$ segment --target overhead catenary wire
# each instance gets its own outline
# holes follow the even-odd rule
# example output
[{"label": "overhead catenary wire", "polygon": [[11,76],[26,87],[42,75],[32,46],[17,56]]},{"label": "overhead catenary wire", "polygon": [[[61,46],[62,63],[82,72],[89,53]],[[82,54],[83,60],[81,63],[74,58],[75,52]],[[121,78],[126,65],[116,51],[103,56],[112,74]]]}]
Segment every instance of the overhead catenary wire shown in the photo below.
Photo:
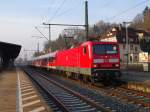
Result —
[{"label": "overhead catenary wire", "polygon": [[53,8],[51,7],[56,7],[55,3],[58,3],[56,1],[58,0],[52,0],[52,1],[45,11],[43,12],[42,21],[43,22],[46,17],[45,14],[46,13],[51,9]]},{"label": "overhead catenary wire", "polygon": [[[63,1],[59,6],[61,6],[61,7],[59,7],[56,9],[55,13],[51,19],[51,20],[54,19],[56,17],[64,15],[66,13],[70,11],[69,9],[65,11],[63,13],[60,13],[59,15],[57,15],[60,9],[63,7],[63,5],[65,4],[66,0]],[[50,32],[51,30],[50,30],[50,26],[55,24],[47,24],[47,25],[49,25],[49,35],[50,35]],[[84,26],[84,25],[69,25],[69,26]],[[66,26],[67,25],[68,26],[68,24],[63,24],[64,25]],[[72,0],[71,4],[74,1]],[[45,22],[43,22],[44,25],[46,25],[46,24],[44,24]],[[59,25],[62,25],[62,24],[59,24]],[[73,9],[73,8],[72,8]],[[56,25],[56,24],[55,25]],[[58,24],[57,24],[58,25]]]},{"label": "overhead catenary wire", "polygon": [[145,3],[149,2],[149,0],[145,0],[141,2],[140,2],[137,4],[127,9],[122,11],[111,17],[105,19],[107,20],[111,20],[116,18],[117,17],[126,13],[139,6],[140,6]]},{"label": "overhead catenary wire", "polygon": [[[99,13],[102,13],[100,11],[107,9],[106,10],[108,9],[106,8],[112,5],[112,1],[110,0],[106,1],[103,5],[102,3],[101,6],[97,9],[100,10],[97,15],[100,17],[96,18],[95,22],[96,20],[95,24],[97,24],[97,22],[98,22],[102,19],[98,18],[103,16],[99,16]],[[114,0],[113,3],[114,4],[116,0]]]},{"label": "overhead catenary wire", "polygon": [[54,14],[49,20],[50,21],[52,21],[55,17],[56,15],[61,9],[67,0],[63,0],[62,2],[56,10]]},{"label": "overhead catenary wire", "polygon": [[[102,9],[107,7],[111,4],[112,4],[110,0],[109,2],[106,2],[103,6],[102,5],[100,9]],[[114,1],[113,2],[114,4]]]},{"label": "overhead catenary wire", "polygon": [[[40,20],[41,22],[40,23],[42,23],[46,17],[46,15],[45,15],[51,9],[56,7],[57,0],[49,0],[53,2],[50,2],[50,5],[46,8],[46,10],[43,11],[43,15],[41,16],[41,20]],[[42,28],[45,29],[45,27],[41,26],[41,24],[38,26],[36,25],[36,28]],[[40,31],[42,33],[42,36],[45,38],[43,35],[43,33]],[[35,28],[35,27],[34,27]],[[39,30],[39,29],[38,29]],[[39,32],[39,31],[38,31]]]},{"label": "overhead catenary wire", "polygon": [[35,27],[36,30],[47,40],[49,39],[37,28],[39,27]]},{"label": "overhead catenary wire", "polygon": [[[54,19],[52,18],[56,16],[54,15],[58,13],[58,12],[64,4],[66,1],[67,0],[63,0],[63,1],[56,10],[54,14],[51,19]],[[39,31],[41,35],[48,40],[46,36],[37,28],[39,27],[35,27],[38,31],[38,33]],[[49,41],[50,39],[50,25],[49,27]],[[44,16],[42,19],[42,23],[44,18]],[[48,10],[50,6],[49,6],[47,10]],[[52,3],[54,3],[54,0],[53,1]]]},{"label": "overhead catenary wire", "polygon": [[[76,4],[74,7],[67,9],[60,13],[59,12],[57,16],[57,13],[56,15],[53,19],[63,16],[70,13],[72,11],[76,9],[77,5],[79,7],[80,4]],[[73,0],[70,2],[72,3],[73,1]],[[68,15],[70,16],[72,14]],[[83,5],[84,5],[84,4],[83,3]]]},{"label": "overhead catenary wire", "polygon": [[56,17],[52,19],[54,19],[58,17],[62,16],[69,12],[71,12],[72,8],[70,9],[68,9],[59,14],[55,16]]}]

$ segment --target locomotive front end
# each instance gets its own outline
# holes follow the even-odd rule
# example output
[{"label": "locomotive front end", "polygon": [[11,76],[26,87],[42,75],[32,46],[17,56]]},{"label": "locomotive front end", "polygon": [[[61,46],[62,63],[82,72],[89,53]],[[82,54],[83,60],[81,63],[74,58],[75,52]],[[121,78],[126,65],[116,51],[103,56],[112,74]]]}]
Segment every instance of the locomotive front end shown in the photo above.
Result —
[{"label": "locomotive front end", "polygon": [[120,60],[119,45],[115,42],[102,42],[100,43],[93,43],[92,48],[93,57],[92,74],[96,80],[106,80],[104,81],[108,80],[117,79],[121,77],[120,70]]}]

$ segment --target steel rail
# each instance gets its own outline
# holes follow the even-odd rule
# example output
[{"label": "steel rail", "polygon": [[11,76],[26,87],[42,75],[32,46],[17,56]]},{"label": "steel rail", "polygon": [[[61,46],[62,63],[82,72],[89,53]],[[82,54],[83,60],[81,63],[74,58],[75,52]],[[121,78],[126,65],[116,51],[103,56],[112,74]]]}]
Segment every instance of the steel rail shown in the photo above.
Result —
[{"label": "steel rail", "polygon": [[[125,90],[121,90],[119,86],[118,89],[112,88],[99,88],[94,86],[90,86],[91,90],[94,87],[93,91],[94,90],[99,90],[92,93],[87,91],[85,87],[87,87],[87,84],[84,84],[83,87],[79,88],[72,83],[68,80],[65,78],[61,79],[61,78],[56,76],[56,73],[55,76],[48,76],[49,73],[45,72],[47,71],[38,70],[34,70],[34,71],[43,75],[49,79],[51,78],[52,79],[59,84],[63,85],[68,88],[75,92],[76,90],[79,95],[83,95],[86,99],[88,99],[93,102],[95,102],[95,103],[103,106],[103,108],[114,111],[121,112],[134,111],[139,112],[143,111],[144,112],[149,112],[150,110],[149,108],[147,108],[149,104],[150,103],[146,100],[145,104],[140,102],[139,101],[134,103],[133,100],[136,100],[134,99],[139,97],[138,96],[136,97],[133,93],[133,95],[128,92]],[[107,99],[111,98],[112,96],[112,100],[107,100]],[[110,101],[111,105],[110,106],[108,101]],[[80,85],[78,81],[77,85]],[[127,97],[130,100],[126,100]],[[83,91],[81,90],[85,90],[85,92]],[[108,103],[105,102],[107,101]],[[96,100],[95,98],[96,96]],[[108,96],[105,96],[106,95]],[[101,100],[102,99],[104,100]],[[146,106],[143,106],[144,105]]]},{"label": "steel rail", "polygon": [[42,77],[54,84],[69,92],[74,95],[81,98],[82,99],[91,105],[99,109],[103,112],[111,112],[111,110],[105,108],[98,104],[94,102],[89,99],[86,99],[88,98],[80,94],[79,93],[72,90],[60,84],[55,81],[50,79],[45,76],[41,75]]},{"label": "steel rail", "polygon": [[[86,99],[88,98],[84,96],[79,93],[69,89],[69,88],[66,87],[60,84],[55,81],[50,79],[43,75],[39,73],[38,72],[38,76],[39,76],[50,82],[55,85],[56,85],[66,91],[70,93],[84,101],[88,103],[86,104],[88,104],[94,107],[102,112],[113,112],[111,110],[103,107],[101,105],[94,102],[89,99]],[[55,100],[56,98],[60,105],[61,103],[62,105],[61,101],[58,100],[55,96],[50,93],[49,94],[53,96],[54,96]],[[44,89],[47,89],[45,86]],[[29,74],[28,71],[27,74]]]},{"label": "steel rail", "polygon": [[[134,93],[132,97],[130,93],[132,93],[130,92],[129,94],[129,91],[122,90],[120,89],[122,88],[118,87],[119,90],[117,92],[115,88],[104,88],[106,89],[102,88],[99,88],[94,85],[93,87],[91,84],[92,89],[94,86],[94,89],[103,91],[105,93],[109,96],[111,97],[115,97],[120,100],[124,102],[125,100],[125,102],[130,104],[131,102],[137,105],[138,106],[139,105],[143,105],[144,106],[143,109],[144,109],[144,107],[147,109],[143,110],[143,112],[146,111],[147,112],[148,109],[146,107],[148,107],[150,105],[149,102],[145,102],[144,104],[144,100],[142,101],[139,100],[142,100],[138,98],[142,95],[138,96],[138,93],[135,97],[134,95]],[[46,75],[48,73],[45,73],[41,72]],[[136,109],[140,108],[141,107],[137,107]],[[128,94],[123,94],[126,92]],[[145,98],[147,97],[142,98],[144,99]],[[138,101],[136,101],[137,99]],[[110,92],[111,91],[113,92]],[[132,92],[133,93],[133,90]]]},{"label": "steel rail", "polygon": [[36,84],[42,88],[45,92],[51,96],[51,97],[55,102],[62,110],[64,112],[70,112],[66,106],[61,102],[60,102],[58,98],[53,95],[48,89],[49,88],[47,88],[41,84],[36,81],[35,79],[31,74],[32,73],[30,73],[26,70],[24,70],[25,73],[29,75],[30,79],[31,77],[33,81],[34,79],[34,82],[36,82]]}]

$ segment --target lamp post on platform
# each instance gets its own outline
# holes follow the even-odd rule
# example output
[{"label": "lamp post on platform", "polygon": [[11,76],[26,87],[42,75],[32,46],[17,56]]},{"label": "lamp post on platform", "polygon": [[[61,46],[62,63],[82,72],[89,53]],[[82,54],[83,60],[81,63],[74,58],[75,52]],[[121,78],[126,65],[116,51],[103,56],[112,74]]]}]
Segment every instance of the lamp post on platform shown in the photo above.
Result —
[{"label": "lamp post on platform", "polygon": [[127,56],[126,63],[126,67],[127,73],[128,75],[128,71],[129,57],[129,42],[128,29],[128,24],[133,23],[131,22],[123,22],[124,26],[125,24],[126,32],[126,58]]},{"label": "lamp post on platform", "polygon": [[88,18],[88,2],[89,1],[85,0],[85,28],[86,36],[86,40],[89,40],[89,34],[88,36],[89,31],[89,27]]}]

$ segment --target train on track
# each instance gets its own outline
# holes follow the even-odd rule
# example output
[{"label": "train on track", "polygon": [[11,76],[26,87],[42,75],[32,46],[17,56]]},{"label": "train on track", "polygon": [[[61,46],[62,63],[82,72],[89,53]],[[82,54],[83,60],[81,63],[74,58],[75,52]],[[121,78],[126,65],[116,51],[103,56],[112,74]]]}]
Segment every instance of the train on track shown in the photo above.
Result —
[{"label": "train on track", "polygon": [[34,58],[29,61],[30,66],[45,68],[50,70],[57,71],[65,73],[67,77],[72,77],[77,79],[81,79],[85,81],[88,81],[86,80],[93,82],[102,81],[106,82],[111,80],[118,79],[121,77],[120,66],[120,57],[119,46],[117,42],[99,42],[87,41],[73,48],[68,49],[64,50],[61,50]]}]

